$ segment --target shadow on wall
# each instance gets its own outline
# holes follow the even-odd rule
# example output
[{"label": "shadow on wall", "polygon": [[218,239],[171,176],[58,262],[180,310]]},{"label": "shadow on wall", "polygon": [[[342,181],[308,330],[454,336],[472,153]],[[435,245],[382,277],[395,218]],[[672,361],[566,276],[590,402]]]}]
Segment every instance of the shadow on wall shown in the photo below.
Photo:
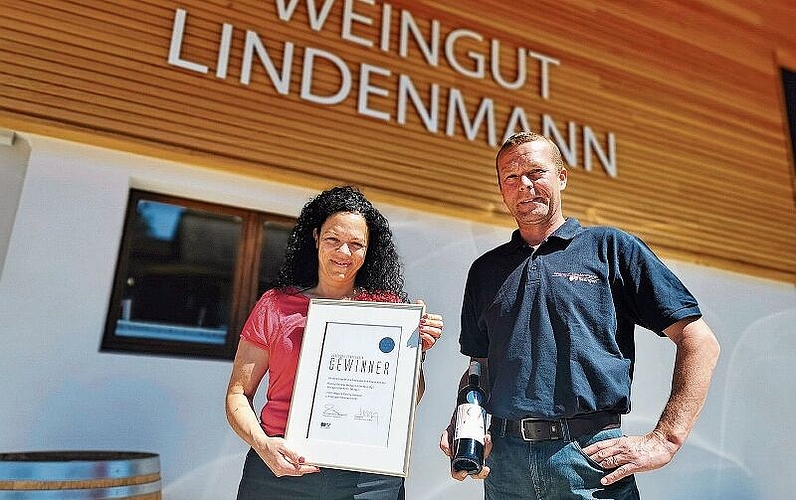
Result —
[{"label": "shadow on wall", "polygon": [[[796,446],[796,435],[793,431],[792,424],[796,410],[796,401],[793,397],[793,369],[796,364],[796,337],[793,326],[796,322],[796,308],[758,319],[746,329],[728,356],[728,375],[725,383],[721,446],[726,453],[736,457],[741,457],[753,476],[767,479],[759,485],[763,499],[793,498],[792,474],[772,473],[772,468],[784,467],[786,471],[792,458],[772,456],[772,450],[794,450]],[[755,497],[736,496],[733,498],[759,498]],[[777,463],[778,458],[785,463]]]},{"label": "shadow on wall", "polygon": [[735,499],[752,500],[768,500],[768,497],[762,496],[757,483],[750,470],[728,457],[721,456],[717,451],[702,446],[695,437],[691,436],[684,447],[678,452],[673,461],[666,466],[664,470],[637,475],[637,479],[642,496],[646,500],[680,499],[685,500]]},{"label": "shadow on wall", "polygon": [[30,151],[30,145],[26,140],[18,136],[12,131],[0,128],[0,277],[2,275],[5,259],[24,183]]},{"label": "shadow on wall", "polygon": [[[218,492],[229,492],[229,496],[224,498],[234,498],[238,487],[246,454],[246,452],[224,455],[193,470],[165,486],[163,490],[163,498],[202,500],[221,500]],[[198,491],[196,487],[201,485],[207,486]]]},{"label": "shadow on wall", "polygon": [[[61,384],[41,398],[40,409],[35,413],[43,417],[32,423],[32,442],[38,447],[49,448],[55,446],[60,449],[70,447],[76,450],[143,451],[161,454],[161,470],[167,472],[170,457],[162,457],[163,450],[180,450],[181,433],[174,432],[175,426],[180,426],[182,417],[177,407],[179,401],[154,381],[131,374],[109,373],[103,374],[101,370],[96,370],[91,374],[71,374],[63,379]],[[59,413],[53,414],[51,408],[57,408]]]}]

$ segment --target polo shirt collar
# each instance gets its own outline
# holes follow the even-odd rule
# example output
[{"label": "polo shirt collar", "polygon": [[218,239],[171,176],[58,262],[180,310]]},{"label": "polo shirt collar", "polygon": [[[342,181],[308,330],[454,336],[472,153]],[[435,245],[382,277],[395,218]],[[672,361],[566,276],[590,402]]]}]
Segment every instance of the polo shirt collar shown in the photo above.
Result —
[{"label": "polo shirt collar", "polygon": [[578,220],[574,218],[567,218],[564,224],[557,229],[549,238],[557,238],[563,240],[572,240],[578,233],[582,231],[582,227]]},{"label": "polo shirt collar", "polygon": [[[566,241],[571,240],[582,230],[582,227],[577,219],[573,218],[567,218],[564,224],[554,231],[554,233],[549,236],[548,239],[554,238]],[[530,248],[522,238],[519,229],[512,232],[511,240],[507,244],[506,248],[506,253],[512,253],[524,249]]]}]

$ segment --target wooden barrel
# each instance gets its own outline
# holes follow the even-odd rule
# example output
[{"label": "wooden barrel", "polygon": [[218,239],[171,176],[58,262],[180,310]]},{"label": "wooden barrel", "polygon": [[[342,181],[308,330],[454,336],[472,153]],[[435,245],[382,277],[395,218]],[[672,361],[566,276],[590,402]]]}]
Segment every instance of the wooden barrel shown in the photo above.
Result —
[{"label": "wooden barrel", "polygon": [[34,500],[43,499],[116,499],[161,500],[160,464],[159,455],[150,453],[101,451],[44,451],[20,453],[0,453],[0,500],[23,499]]}]

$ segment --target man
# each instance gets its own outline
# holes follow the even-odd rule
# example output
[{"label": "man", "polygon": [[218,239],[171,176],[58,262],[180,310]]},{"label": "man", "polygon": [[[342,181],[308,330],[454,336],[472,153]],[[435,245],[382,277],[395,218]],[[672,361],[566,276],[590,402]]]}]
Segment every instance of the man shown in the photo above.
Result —
[{"label": "man", "polygon": [[[498,182],[504,202],[518,226],[510,241],[488,252],[474,262],[468,275],[462,311],[461,352],[482,363],[487,396],[486,410],[493,417],[486,440],[486,467],[474,478],[485,479],[486,499],[638,499],[639,495],[633,474],[656,469],[668,463],[684,442],[703,407],[719,351],[717,339],[702,318],[696,299],[642,241],[618,229],[602,227],[586,228],[562,213],[561,195],[569,178],[557,146],[546,137],[523,131],[507,139],[496,156]],[[630,391],[635,353],[633,335],[638,324],[672,340],[677,345],[671,394],[656,427],[644,436],[622,436],[619,416],[630,411]],[[440,438],[440,448],[450,457],[453,421]],[[462,481],[467,474],[451,472],[453,477]]]}]

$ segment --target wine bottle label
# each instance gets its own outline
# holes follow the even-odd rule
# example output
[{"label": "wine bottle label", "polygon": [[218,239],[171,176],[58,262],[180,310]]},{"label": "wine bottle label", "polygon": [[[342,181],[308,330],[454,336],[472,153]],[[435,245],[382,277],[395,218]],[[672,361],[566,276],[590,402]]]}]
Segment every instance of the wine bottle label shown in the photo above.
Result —
[{"label": "wine bottle label", "polygon": [[465,403],[458,405],[456,413],[456,423],[454,439],[471,438],[476,440],[484,445],[485,427],[485,411],[480,405]]}]

